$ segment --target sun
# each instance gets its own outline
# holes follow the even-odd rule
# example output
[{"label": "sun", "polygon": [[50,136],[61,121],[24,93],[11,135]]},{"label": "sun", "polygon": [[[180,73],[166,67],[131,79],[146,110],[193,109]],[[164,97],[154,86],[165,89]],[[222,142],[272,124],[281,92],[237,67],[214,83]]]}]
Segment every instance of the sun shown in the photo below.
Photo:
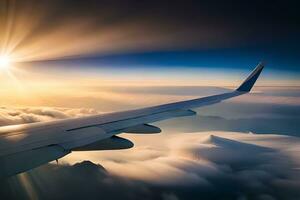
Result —
[{"label": "sun", "polygon": [[4,55],[0,55],[0,69],[5,69],[9,68],[9,66],[11,62],[10,58],[8,56]]}]

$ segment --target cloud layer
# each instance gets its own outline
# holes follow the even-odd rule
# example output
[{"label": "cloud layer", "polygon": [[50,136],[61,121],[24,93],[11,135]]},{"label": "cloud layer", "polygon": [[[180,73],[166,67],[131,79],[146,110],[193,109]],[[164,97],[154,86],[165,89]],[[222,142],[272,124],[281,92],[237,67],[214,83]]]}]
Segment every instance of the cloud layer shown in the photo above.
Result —
[{"label": "cloud layer", "polygon": [[82,109],[62,108],[40,107],[19,108],[11,107],[1,107],[0,110],[0,126],[17,124],[30,123],[44,121],[48,121],[58,119],[62,119],[70,117],[74,117],[93,114],[100,113],[93,109]]},{"label": "cloud layer", "polygon": [[[300,146],[286,147],[287,142],[294,144],[300,143],[299,139],[284,136],[243,134],[226,132],[204,132],[193,134],[182,134],[166,138],[164,148],[156,145],[150,148],[143,145],[138,146],[132,153],[121,151],[118,155],[110,156],[103,154],[101,159],[107,170],[100,165],[85,161],[73,165],[65,164],[61,165],[49,164],[27,173],[11,179],[1,185],[1,193],[7,198],[30,198],[34,197],[42,199],[76,199],[80,198],[95,199],[204,199],[300,199],[299,162],[293,157],[300,151]],[[14,191],[10,190],[13,185]]]}]

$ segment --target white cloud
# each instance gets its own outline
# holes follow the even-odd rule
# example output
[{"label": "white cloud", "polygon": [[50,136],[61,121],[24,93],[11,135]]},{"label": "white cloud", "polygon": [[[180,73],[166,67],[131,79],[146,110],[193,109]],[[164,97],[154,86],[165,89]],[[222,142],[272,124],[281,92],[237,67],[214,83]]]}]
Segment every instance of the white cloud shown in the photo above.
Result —
[{"label": "white cloud", "polygon": [[99,112],[93,109],[84,109],[86,108],[80,109],[69,108],[37,107],[32,107],[28,108],[24,107],[1,107],[0,110],[0,126],[7,125],[19,124],[36,122],[53,120],[58,119],[62,119],[70,117],[74,117],[93,114],[99,113]]},{"label": "white cloud", "polygon": [[[203,132],[199,133],[189,133],[173,135],[161,135],[151,136],[141,141],[142,136],[124,135],[137,143],[135,148],[130,150],[82,153],[76,153],[65,159],[60,161],[60,165],[46,165],[27,173],[27,179],[26,183],[31,185],[38,197],[47,197],[55,194],[58,199],[85,197],[91,199],[96,199],[100,197],[104,199],[187,199],[261,199],[265,200],[278,199],[300,199],[299,169],[299,159],[300,139],[286,136],[270,135],[260,135],[229,132]],[[12,182],[16,182],[19,178],[16,177],[1,187],[0,192],[7,191]],[[97,164],[88,161],[72,164],[65,163],[73,157],[74,163],[78,158],[90,160]]]}]

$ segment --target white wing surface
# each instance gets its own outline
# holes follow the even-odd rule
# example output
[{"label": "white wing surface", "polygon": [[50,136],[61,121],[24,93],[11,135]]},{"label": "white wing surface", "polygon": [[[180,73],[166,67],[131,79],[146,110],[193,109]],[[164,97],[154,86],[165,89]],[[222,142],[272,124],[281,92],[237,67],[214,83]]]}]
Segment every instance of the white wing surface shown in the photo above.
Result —
[{"label": "white wing surface", "polygon": [[115,135],[122,133],[129,133],[144,134],[159,133],[161,130],[157,127],[148,124],[154,122],[176,117],[195,115],[197,113],[190,109],[214,104],[249,92],[252,88],[264,67],[262,63],[260,63],[238,89],[232,91],[227,93],[184,101],[166,104],[134,110],[97,115],[46,122],[41,122],[29,124],[8,126],[0,127],[0,178],[8,177],[31,169],[64,156],[74,151],[107,150],[132,148],[133,142]]}]

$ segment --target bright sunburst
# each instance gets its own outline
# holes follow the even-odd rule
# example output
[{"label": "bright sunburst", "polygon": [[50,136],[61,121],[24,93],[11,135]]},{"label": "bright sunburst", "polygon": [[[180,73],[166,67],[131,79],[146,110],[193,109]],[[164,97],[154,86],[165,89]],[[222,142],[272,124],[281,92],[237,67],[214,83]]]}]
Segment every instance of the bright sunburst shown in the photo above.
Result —
[{"label": "bright sunburst", "polygon": [[0,69],[5,69],[9,68],[9,66],[11,62],[10,58],[8,56],[4,55],[0,56]]}]

